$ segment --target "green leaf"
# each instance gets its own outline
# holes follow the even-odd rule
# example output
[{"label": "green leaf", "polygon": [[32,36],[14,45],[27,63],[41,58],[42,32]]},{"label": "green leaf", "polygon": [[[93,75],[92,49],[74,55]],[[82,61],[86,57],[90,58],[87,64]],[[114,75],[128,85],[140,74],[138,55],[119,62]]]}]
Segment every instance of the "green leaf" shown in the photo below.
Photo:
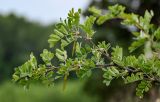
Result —
[{"label": "green leaf", "polygon": [[128,83],[132,83],[136,81],[143,80],[143,74],[142,73],[138,73],[134,74],[132,72],[131,76],[127,76],[125,80],[126,85]]},{"label": "green leaf", "polygon": [[137,68],[137,67],[139,63],[138,64],[138,59],[134,56],[126,56],[128,57],[124,57],[123,62],[125,66],[134,67],[132,68]]},{"label": "green leaf", "polygon": [[77,26],[78,26],[80,21],[80,19],[81,9],[79,9],[77,13],[76,11],[75,13],[74,8],[73,8],[69,11],[68,16],[68,25],[71,29],[74,25]]},{"label": "green leaf", "polygon": [[82,79],[86,77],[90,77],[92,73],[93,72],[89,69],[80,69],[79,71],[78,69],[76,73],[79,78]]},{"label": "green leaf", "polygon": [[[77,76],[82,79],[82,78],[89,77],[90,77],[92,73],[92,69],[95,68],[95,63],[90,59],[81,59],[84,61],[81,61],[77,59],[77,61],[75,61],[75,64],[79,64],[78,65],[76,72]],[[72,61],[72,63],[73,63],[73,62]]]},{"label": "green leaf", "polygon": [[140,97],[140,98],[144,98],[143,97],[144,92],[148,92],[152,85],[150,81],[146,81],[144,80],[139,83],[137,88],[136,89],[136,95]]},{"label": "green leaf", "polygon": [[33,73],[34,72],[32,71],[37,69],[37,61],[33,54],[31,52],[30,56],[30,60],[29,60],[21,66],[20,66],[15,69],[15,73],[13,75],[13,79],[15,82],[20,79],[22,79],[26,77],[32,77]]},{"label": "green leaf", "polygon": [[48,42],[50,44],[50,48],[54,47],[57,42],[61,39],[58,35],[52,34],[51,34],[49,39]]},{"label": "green leaf", "polygon": [[123,16],[125,8],[125,7],[122,6],[117,4],[118,5],[111,6],[110,5],[108,9],[110,10],[106,13],[106,14],[99,17],[97,21],[97,24],[101,25],[102,24],[106,21],[110,19],[116,18],[120,18],[122,14]]},{"label": "green leaf", "polygon": [[133,42],[129,48],[129,51],[132,52],[137,49],[137,48],[141,46],[145,43],[146,39],[138,39],[138,40]]},{"label": "green leaf", "polygon": [[113,61],[114,62],[118,64],[122,65],[123,51],[122,52],[123,49],[118,46],[117,45],[114,49],[113,47],[113,52],[111,53],[112,57],[111,57]]},{"label": "green leaf", "polygon": [[125,19],[121,22],[121,24],[126,25],[130,25],[131,26],[132,25],[137,26],[138,23],[139,25],[139,15],[133,13],[129,14],[124,13],[121,17],[123,18],[121,19]]},{"label": "green leaf", "polygon": [[52,78],[53,76],[53,71],[51,71],[47,73],[46,76],[48,78]]},{"label": "green leaf", "polygon": [[154,33],[155,38],[159,40],[160,38],[160,26]]},{"label": "green leaf", "polygon": [[97,65],[104,64],[104,59],[100,56],[102,56],[102,53],[96,49],[93,49],[92,52],[93,55],[92,60],[96,62]]},{"label": "green leaf", "polygon": [[103,69],[104,73],[103,76],[104,80],[103,83],[104,83],[108,86],[109,86],[111,81],[116,77],[119,75],[119,71],[114,67],[110,67],[106,69]]},{"label": "green leaf", "polygon": [[41,56],[43,61],[48,65],[51,65],[51,60],[52,60],[54,56],[55,55],[46,49],[44,49],[42,54],[39,55]]},{"label": "green leaf", "polygon": [[19,76],[15,74],[13,74],[12,77],[14,81],[15,81],[19,80]]},{"label": "green leaf", "polygon": [[30,60],[29,61],[33,69],[37,68],[37,61],[34,55],[33,54],[32,52],[30,55]]},{"label": "green leaf", "polygon": [[139,37],[140,33],[138,32],[132,32],[133,35],[137,37]]},{"label": "green leaf", "polygon": [[154,61],[154,63],[153,72],[155,72],[160,78],[160,70],[159,65],[160,67],[160,61],[158,60],[159,61]]},{"label": "green leaf", "polygon": [[78,43],[77,41],[76,48],[76,52],[79,56],[80,55],[82,54],[81,49],[81,43]]},{"label": "green leaf", "polygon": [[65,39],[61,39],[61,49],[65,50],[63,49],[74,41],[72,38],[67,38],[64,40]]},{"label": "green leaf", "polygon": [[101,10],[98,9],[93,6],[89,8],[89,12],[93,13],[95,16],[100,16],[101,14]]},{"label": "green leaf", "polygon": [[115,4],[117,5],[111,6],[108,7],[110,13],[115,16],[115,17],[120,15],[124,13],[125,7],[121,5]]},{"label": "green leaf", "polygon": [[68,35],[68,31],[64,25],[65,24],[60,24],[59,31],[61,31],[63,34]]},{"label": "green leaf", "polygon": [[[48,42],[49,43],[51,48],[55,46],[55,44],[61,40],[62,41],[62,45],[61,47],[62,49],[70,43],[72,43],[66,39],[69,39],[67,38],[68,36],[70,40],[71,35],[74,39],[73,35],[75,31],[76,32],[78,28],[79,30],[80,21],[80,17],[81,11],[79,8],[78,12],[75,12],[73,8],[69,11],[67,19],[63,20],[61,18],[61,22],[56,25],[54,31],[54,33],[50,35]],[[69,43],[65,44],[65,43],[64,39],[65,40]]]},{"label": "green leaf", "polygon": [[60,37],[61,38],[65,37],[64,36],[64,34],[56,29],[55,28],[54,33]]},{"label": "green leaf", "polygon": [[100,41],[98,44],[99,50],[107,52],[111,46],[109,45],[111,44],[106,44],[104,40],[101,44]]},{"label": "green leaf", "polygon": [[65,50],[63,51],[59,49],[56,49],[56,56],[60,61],[65,62],[67,58],[67,52]]},{"label": "green leaf", "polygon": [[150,12],[147,10],[146,9],[144,16],[145,22],[146,20],[149,24],[151,20],[154,15],[154,14],[152,10]]},{"label": "green leaf", "polygon": [[84,30],[84,32],[85,32],[88,39],[91,39],[95,32],[94,31],[92,28],[94,23],[96,19],[96,17],[92,16],[91,16],[87,17],[87,18],[83,25],[81,25],[82,30]]},{"label": "green leaf", "polygon": [[97,24],[100,25],[104,23],[106,21],[112,18],[112,16],[111,18],[109,14],[105,14],[105,15],[100,16],[97,21]]}]

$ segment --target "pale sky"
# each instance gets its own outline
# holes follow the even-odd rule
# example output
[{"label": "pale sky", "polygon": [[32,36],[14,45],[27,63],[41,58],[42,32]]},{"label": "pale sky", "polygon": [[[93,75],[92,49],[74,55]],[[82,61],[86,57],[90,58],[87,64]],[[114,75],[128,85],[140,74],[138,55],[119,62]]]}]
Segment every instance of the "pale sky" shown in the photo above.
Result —
[{"label": "pale sky", "polygon": [[66,17],[68,12],[71,8],[75,8],[77,10],[78,8],[82,8],[82,10],[86,8],[91,0],[0,0],[0,13],[6,14],[10,12],[13,12],[21,16],[24,16],[30,20],[37,21],[46,24],[52,23],[53,22],[59,20],[60,17],[64,18]]}]

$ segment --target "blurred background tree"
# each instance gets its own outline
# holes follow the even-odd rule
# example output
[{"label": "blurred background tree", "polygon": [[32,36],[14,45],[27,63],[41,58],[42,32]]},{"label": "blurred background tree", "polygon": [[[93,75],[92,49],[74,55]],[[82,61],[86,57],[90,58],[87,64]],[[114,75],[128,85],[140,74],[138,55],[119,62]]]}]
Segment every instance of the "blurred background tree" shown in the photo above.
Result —
[{"label": "blurred background tree", "polygon": [[[48,25],[43,25],[39,23],[28,21],[25,17],[20,17],[13,13],[6,15],[0,14],[0,82],[10,79],[13,72],[14,67],[20,65],[28,59],[30,52],[34,52],[37,57],[41,53],[43,48],[48,48],[47,40],[49,36],[53,31],[54,27],[54,24]],[[106,87],[102,82],[102,78],[98,75],[102,73],[95,70],[97,72],[90,78],[86,81],[84,87],[81,87],[76,84],[73,84],[79,88],[85,90],[86,94],[91,96],[84,96],[88,101],[84,100],[80,100],[79,96],[80,97],[83,92],[79,91],[75,94],[74,99],[71,101],[84,102],[89,102],[93,100],[88,97],[92,96],[100,98],[100,100],[95,100],[98,102],[140,102],[154,102],[159,96],[158,92],[159,90],[157,87],[153,88],[145,97],[143,100],[140,100],[134,96],[135,94],[135,90],[133,90],[136,84],[134,85],[125,85],[119,80],[114,81],[110,87]],[[96,33],[97,33],[94,40],[95,42],[102,41],[110,42],[113,46],[118,44],[126,49],[124,54],[128,55],[127,48],[130,44],[132,40],[132,36],[130,32],[132,30],[138,30],[134,27],[127,27],[120,25],[120,19],[116,19],[105,22],[102,26],[95,25]],[[151,22],[159,26],[160,24],[160,10],[159,12],[160,4],[160,0],[90,0],[90,3],[84,13],[84,17],[91,14],[87,11],[89,7],[94,6],[98,8],[103,9],[104,12],[107,11],[107,7],[114,4],[118,3],[123,5],[127,8],[127,12],[133,12],[138,14],[143,15],[146,9],[154,11],[154,17]],[[16,90],[21,90],[22,90],[14,86],[6,85],[8,86],[2,85],[0,89],[1,90],[3,89],[0,94],[0,98],[5,97],[6,93],[12,92],[9,96],[18,95],[16,97],[22,97],[26,94],[19,95],[22,93],[17,92],[15,95]],[[32,93],[39,92],[43,94],[47,93],[51,95],[52,91],[41,91],[46,89],[41,87]],[[141,47],[140,49],[133,53],[137,55],[140,50],[141,52]],[[68,84],[69,89],[74,90],[70,84]],[[44,102],[48,100],[43,95],[44,99],[43,98]],[[9,102],[12,100],[5,100],[2,102]],[[51,100],[47,102],[52,102],[56,100],[56,97],[55,100],[49,99]],[[66,100],[58,100],[64,102]],[[66,99],[66,97],[59,97],[62,98]],[[29,100],[25,102],[32,102]],[[9,90],[14,88],[15,90]],[[26,98],[30,98],[27,95]],[[20,101],[14,101],[17,102],[22,102]],[[23,100],[22,98],[18,100]]]},{"label": "blurred background tree", "polygon": [[11,13],[12,14],[4,15],[0,15],[0,81],[10,78],[13,72],[13,68],[18,65],[24,63],[25,60],[27,59],[30,52],[34,52],[37,56],[38,55],[41,53],[42,49],[48,47],[47,44],[47,40],[49,35],[54,27],[55,26],[50,25],[46,26],[41,25],[41,24],[28,21],[23,17],[16,16],[15,14]]}]

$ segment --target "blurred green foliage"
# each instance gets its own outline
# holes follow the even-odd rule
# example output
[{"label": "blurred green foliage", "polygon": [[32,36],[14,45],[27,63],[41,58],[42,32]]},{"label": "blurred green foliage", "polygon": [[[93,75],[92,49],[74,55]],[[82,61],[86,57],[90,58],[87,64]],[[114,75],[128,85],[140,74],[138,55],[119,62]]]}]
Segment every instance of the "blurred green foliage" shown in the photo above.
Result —
[{"label": "blurred green foliage", "polygon": [[23,17],[16,16],[15,14],[9,14],[7,15],[0,15],[0,80],[3,80],[7,78],[11,78],[11,74],[13,73],[13,68],[18,65],[22,64],[29,56],[27,55],[31,52],[34,52],[34,54],[39,55],[43,48],[47,47],[46,45],[48,44],[47,41],[49,35],[54,27],[52,25],[44,26],[41,24],[35,22],[31,22],[27,20]]},{"label": "blurred green foliage", "polygon": [[73,82],[69,82],[67,87],[65,91],[62,90],[62,84],[60,84],[60,83],[53,87],[48,87],[37,85],[32,85],[31,89],[25,91],[22,87],[19,87],[10,83],[6,83],[0,86],[0,101],[3,102],[98,102],[98,97],[94,96],[90,96],[84,93],[83,88],[83,83],[76,82],[72,81]]}]

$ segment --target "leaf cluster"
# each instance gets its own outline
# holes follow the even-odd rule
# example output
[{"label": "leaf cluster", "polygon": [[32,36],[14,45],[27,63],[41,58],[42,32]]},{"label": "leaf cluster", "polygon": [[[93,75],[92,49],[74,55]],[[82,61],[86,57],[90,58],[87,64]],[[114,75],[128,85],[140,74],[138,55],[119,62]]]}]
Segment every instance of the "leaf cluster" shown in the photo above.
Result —
[{"label": "leaf cluster", "polygon": [[[148,92],[154,82],[160,82],[160,65],[159,54],[160,46],[158,46],[160,38],[160,27],[156,28],[152,23],[151,25],[151,20],[154,15],[152,11],[146,11],[143,17],[133,13],[125,13],[125,7],[119,5],[109,6],[107,13],[103,14],[102,15],[102,11],[92,6],[89,10],[94,14],[91,16],[87,17],[84,23],[80,23],[80,18],[81,12],[80,8],[76,13],[73,9],[69,11],[68,16],[65,20],[61,20],[56,26],[54,30],[53,34],[51,34],[48,41],[50,46],[55,51],[49,51],[46,49],[43,50],[42,54],[40,54],[44,63],[40,64],[37,64],[36,58],[31,54],[30,60],[25,63],[21,66],[16,68],[13,77],[14,81],[25,86],[29,86],[31,82],[39,81],[42,83],[47,83],[47,85],[51,85],[51,82],[54,83],[54,81],[60,78],[64,78],[64,89],[66,84],[66,81],[71,72],[75,72],[78,78],[82,78],[89,77],[92,73],[92,69],[98,69],[103,71],[103,75],[104,81],[103,81],[107,86],[111,84],[111,81],[117,78],[121,78],[125,84],[137,82],[139,83],[136,89],[136,94],[142,99],[144,92]],[[141,46],[145,47],[144,48],[144,52],[137,56],[131,54],[128,56],[124,56],[123,52],[123,48],[117,46],[112,48],[111,45],[104,42],[100,42],[96,45],[92,39],[95,33],[94,28],[94,23],[102,24],[106,21],[112,19],[118,19],[122,19],[122,24],[126,26],[135,26],[138,30],[132,32],[135,40],[131,44],[128,49],[130,53],[134,51]],[[65,50],[68,45],[72,45],[72,57],[68,56],[69,51]],[[52,64],[53,58],[59,59],[59,64],[55,66]]]}]

